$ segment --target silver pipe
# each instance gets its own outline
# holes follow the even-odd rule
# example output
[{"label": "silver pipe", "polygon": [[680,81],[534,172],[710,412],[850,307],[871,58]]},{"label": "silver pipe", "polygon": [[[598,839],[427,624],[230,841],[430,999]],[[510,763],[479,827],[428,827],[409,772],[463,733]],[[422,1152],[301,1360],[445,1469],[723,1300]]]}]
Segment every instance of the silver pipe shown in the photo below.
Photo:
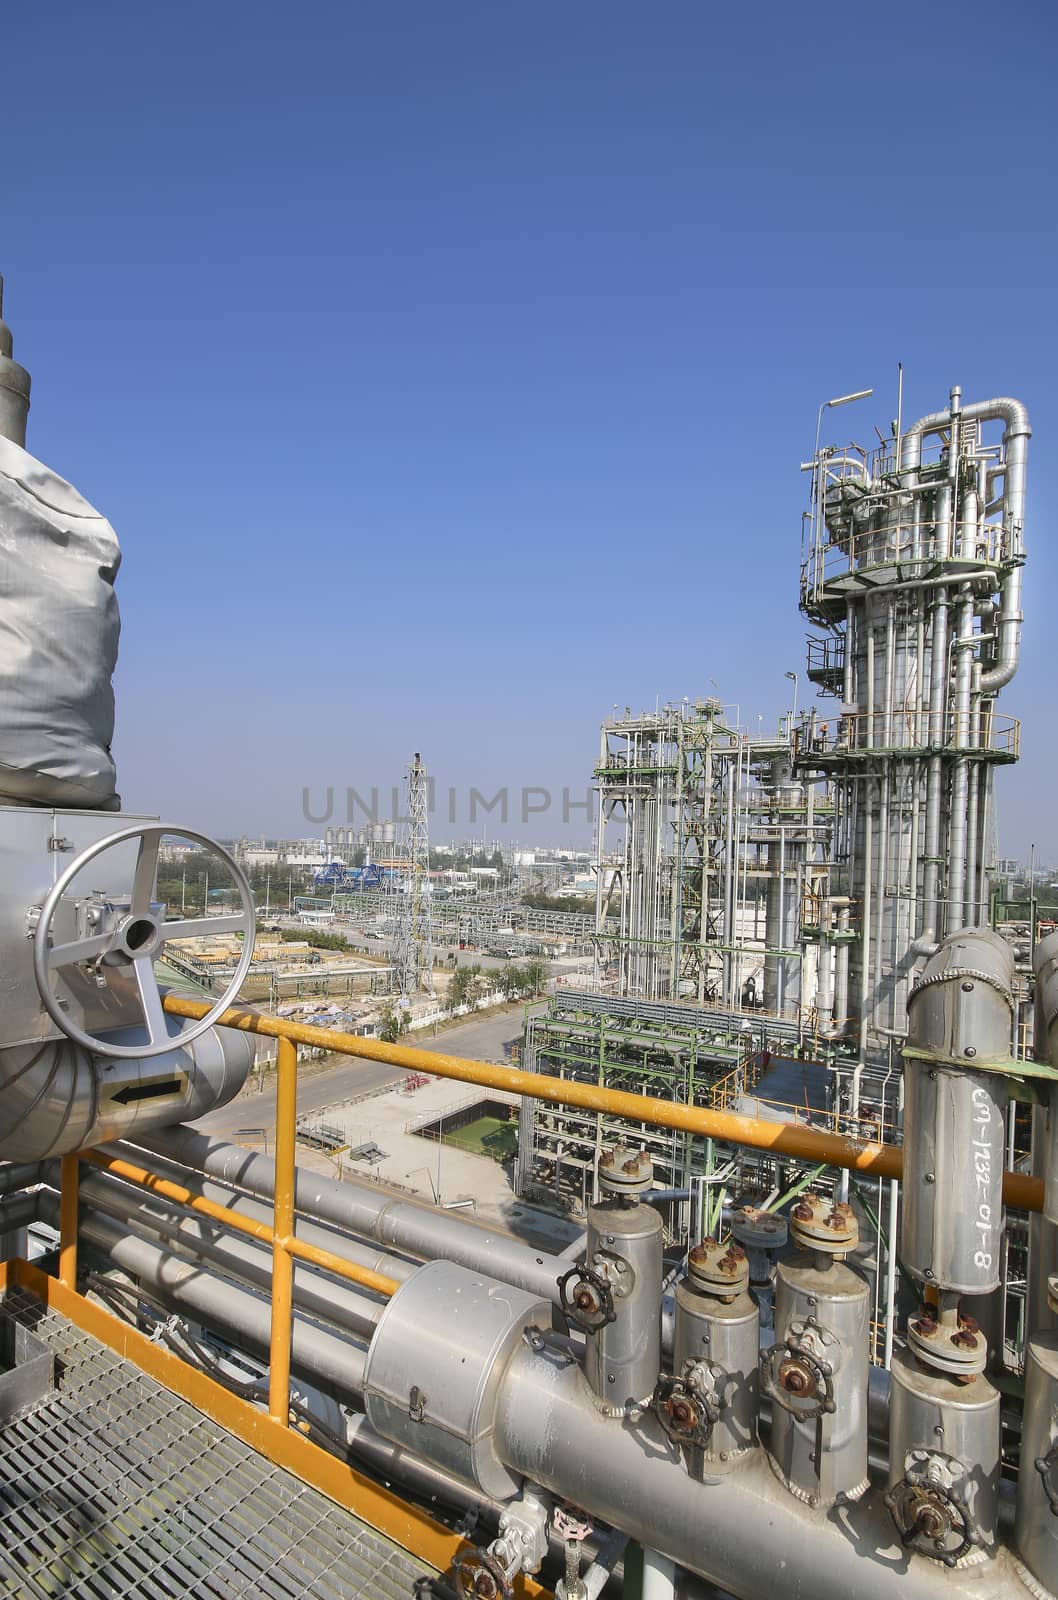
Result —
[{"label": "silver pipe", "polygon": [[[208,1273],[199,1266],[128,1231],[128,1227],[87,1208],[83,1208],[78,1231],[82,1239],[105,1253],[112,1262],[158,1292],[164,1300],[199,1317],[208,1327],[222,1326],[237,1344],[267,1355],[270,1345],[270,1303],[266,1299]],[[362,1390],[366,1351],[350,1338],[341,1338],[295,1315],[292,1321],[291,1366],[308,1379],[319,1380],[330,1390],[346,1396]]]},{"label": "silver pipe", "polygon": [[[104,1153],[122,1159],[134,1153],[137,1163],[156,1175],[185,1186],[197,1195],[270,1226],[274,1217],[271,1205],[151,1153],[115,1144],[101,1147]],[[419,1263],[379,1248],[376,1244],[355,1242],[345,1233],[302,1215],[298,1217],[297,1235],[305,1242],[336,1253],[352,1263],[403,1281],[413,1273]]]},{"label": "silver pipe", "polygon": [[[966,886],[968,808],[968,759],[963,755],[958,755],[953,765],[950,822],[950,860],[948,882],[946,931],[951,932],[962,925]],[[955,667],[954,743],[959,751],[967,749],[969,739],[970,697],[973,661],[973,600],[969,597],[960,599],[955,645],[957,656]]]},{"label": "silver pipe", "polygon": [[986,1569],[976,1568],[969,1578],[904,1550],[878,1494],[869,1494],[855,1506],[828,1513],[805,1505],[784,1490],[757,1451],[727,1472],[711,1473],[708,1483],[697,1482],[687,1472],[681,1455],[649,1415],[632,1428],[601,1414],[579,1368],[545,1349],[534,1351],[522,1346],[514,1356],[500,1385],[496,1437],[499,1452],[511,1470],[568,1499],[742,1600],[774,1600],[778,1573],[782,1592],[792,1600],[933,1600],[952,1599],[1011,1600],[1012,1569],[1005,1552]]},{"label": "silver pipe", "polygon": [[[415,1202],[395,1199],[364,1184],[346,1180],[340,1183],[300,1168],[296,1175],[296,1208],[360,1235],[427,1259],[443,1257],[558,1303],[557,1281],[566,1266],[557,1256],[537,1251],[500,1232],[494,1232],[453,1213],[442,1213]],[[238,1146],[218,1141],[184,1126],[153,1132],[138,1142],[154,1152],[267,1198],[273,1196],[273,1162]]]},{"label": "silver pipe", "polygon": [[134,1059],[111,1059],[99,1056],[64,1038],[0,1048],[0,1093],[5,1111],[0,1136],[0,1157],[39,1158],[68,1153],[179,1120],[196,1118],[231,1101],[242,1088],[254,1058],[254,1038],[233,1030],[213,1028],[187,1046],[179,1046],[150,1062],[151,1078],[171,1077],[175,1086],[170,1095],[137,1099],[135,1095],[144,1074],[144,1062]]},{"label": "silver pipe", "polygon": [[[1003,502],[1005,527],[1011,542],[1010,556],[1017,557],[1024,555],[1023,541],[1027,447],[1032,430],[1026,406],[1009,397],[998,397],[963,408],[961,415],[964,420],[1003,420],[1005,461]],[[1008,570],[1001,587],[996,665],[982,675],[982,689],[985,694],[995,693],[1013,678],[1020,658],[1022,570],[1020,562]],[[923,439],[928,435],[946,429],[950,424],[951,412],[932,413],[920,419],[904,435],[901,448],[901,472],[913,473],[920,468]]]},{"label": "silver pipe", "polygon": [[[146,1199],[128,1186],[99,1172],[82,1178],[79,1191],[83,1202],[139,1231],[150,1231],[197,1259],[215,1264],[220,1270],[270,1294],[272,1279],[272,1252],[267,1246],[226,1231],[221,1226],[166,1204],[153,1195]],[[293,1303],[312,1316],[341,1325],[356,1334],[369,1339],[381,1314],[382,1304],[349,1285],[333,1280],[297,1261],[293,1269]]]}]

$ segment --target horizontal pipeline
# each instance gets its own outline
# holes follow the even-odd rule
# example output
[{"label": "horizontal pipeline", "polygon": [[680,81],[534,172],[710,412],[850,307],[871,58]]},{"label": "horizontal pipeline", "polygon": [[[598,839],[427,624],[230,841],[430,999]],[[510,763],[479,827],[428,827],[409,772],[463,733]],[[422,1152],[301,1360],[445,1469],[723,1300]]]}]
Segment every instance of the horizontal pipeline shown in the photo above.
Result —
[{"label": "horizontal pipeline", "polygon": [[[280,1038],[333,1053],[355,1056],[563,1105],[574,1106],[787,1156],[898,1180],[904,1167],[901,1148],[874,1142],[863,1142],[793,1124],[774,1123],[733,1113],[712,1110],[466,1059],[344,1034],[232,1008],[221,1015],[219,1026]],[[1008,1171],[1004,1176],[1003,1197],[1006,1204],[1033,1212],[1043,1209],[1043,1180]],[[167,994],[163,1007],[172,1015],[196,1019],[206,1016],[209,1005]]]},{"label": "horizontal pipeline", "polygon": [[398,1281],[351,1262],[332,1252],[293,1237],[276,1238],[271,1227],[196,1194],[186,1187],[161,1178],[147,1169],[91,1149],[80,1153],[80,1159],[145,1190],[203,1215],[266,1244],[278,1243],[289,1254],[380,1295],[391,1296],[399,1286]]}]

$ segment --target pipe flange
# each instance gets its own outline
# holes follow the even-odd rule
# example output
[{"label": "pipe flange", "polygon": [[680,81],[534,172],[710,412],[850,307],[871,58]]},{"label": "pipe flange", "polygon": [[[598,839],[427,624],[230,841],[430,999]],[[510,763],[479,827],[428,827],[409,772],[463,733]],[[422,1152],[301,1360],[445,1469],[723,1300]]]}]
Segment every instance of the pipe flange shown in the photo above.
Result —
[{"label": "pipe flange", "polygon": [[452,1569],[455,1589],[460,1600],[512,1600],[513,1588],[503,1564],[489,1550],[476,1547],[456,1558]]},{"label": "pipe flange", "polygon": [[721,1242],[711,1238],[707,1238],[688,1252],[688,1279],[691,1285],[724,1299],[732,1300],[747,1288],[749,1280],[749,1265],[745,1250],[733,1241]]},{"label": "pipe flange", "polygon": [[776,1250],[785,1246],[788,1235],[788,1225],[784,1218],[775,1213],[752,1207],[743,1207],[733,1212],[731,1226],[732,1234],[738,1243],[748,1249]]},{"label": "pipe flange", "polygon": [[905,1548],[953,1567],[982,1541],[966,1503],[953,1487],[938,1482],[929,1466],[922,1468],[909,1468],[904,1477],[884,1494],[884,1499]]},{"label": "pipe flange", "polygon": [[845,1255],[856,1247],[859,1241],[858,1226],[850,1204],[807,1192],[790,1211],[790,1226],[795,1242],[806,1249],[832,1255]]},{"label": "pipe flange", "polygon": [[719,1415],[719,1408],[702,1386],[687,1376],[662,1375],[659,1379],[652,1397],[651,1405],[664,1432],[675,1443],[683,1447],[707,1448]]},{"label": "pipe flange", "polygon": [[653,1183],[654,1169],[650,1155],[625,1144],[601,1151],[598,1167],[598,1176],[600,1187],[604,1192],[613,1195],[635,1196],[648,1190]]},{"label": "pipe flange", "polygon": [[762,1386],[774,1401],[799,1421],[813,1420],[835,1411],[833,1366],[793,1338],[788,1338],[784,1345],[775,1344],[760,1353],[760,1374]]},{"label": "pipe flange", "polygon": [[975,1319],[960,1313],[955,1325],[938,1319],[935,1307],[925,1304],[920,1309],[918,1316],[908,1322],[908,1344],[915,1356],[925,1364],[936,1370],[955,1377],[972,1378],[983,1372],[987,1364],[987,1340],[980,1332]]},{"label": "pipe flange", "polygon": [[560,1306],[569,1323],[586,1333],[593,1334],[616,1320],[611,1287],[602,1276],[581,1263],[571,1268],[557,1279],[560,1296]]}]

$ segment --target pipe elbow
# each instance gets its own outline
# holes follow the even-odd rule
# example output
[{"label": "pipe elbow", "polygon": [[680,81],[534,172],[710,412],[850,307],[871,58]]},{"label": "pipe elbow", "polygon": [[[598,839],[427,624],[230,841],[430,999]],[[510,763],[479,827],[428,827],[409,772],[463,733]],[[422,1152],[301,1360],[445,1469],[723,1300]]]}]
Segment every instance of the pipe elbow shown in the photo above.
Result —
[{"label": "pipe elbow", "polygon": [[0,1048],[0,1087],[5,1113],[0,1135],[0,1158],[36,1161],[200,1116],[230,1101],[241,1089],[253,1060],[253,1039],[236,1031],[214,1028],[189,1045],[181,1046],[176,1035],[172,1052],[149,1060],[107,1058],[64,1038]]}]

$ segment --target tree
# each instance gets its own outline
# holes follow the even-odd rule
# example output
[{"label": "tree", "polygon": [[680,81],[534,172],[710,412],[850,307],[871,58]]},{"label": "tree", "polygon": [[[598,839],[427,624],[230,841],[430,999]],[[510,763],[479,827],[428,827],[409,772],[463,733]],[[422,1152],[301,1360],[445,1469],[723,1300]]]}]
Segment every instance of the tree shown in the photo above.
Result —
[{"label": "tree", "polygon": [[381,1023],[379,1029],[379,1037],[386,1043],[396,1043],[407,1032],[411,1021],[411,1013],[405,1010],[397,1014],[391,1002],[387,1001],[381,1009]]},{"label": "tree", "polygon": [[550,969],[548,963],[540,958],[532,957],[527,960],[522,969],[525,981],[525,990],[536,998],[543,992],[550,977]]},{"label": "tree", "polygon": [[450,1007],[454,1009],[460,1006],[474,1003],[480,996],[481,990],[480,979],[481,969],[478,964],[456,967],[449,984],[448,995]]}]

